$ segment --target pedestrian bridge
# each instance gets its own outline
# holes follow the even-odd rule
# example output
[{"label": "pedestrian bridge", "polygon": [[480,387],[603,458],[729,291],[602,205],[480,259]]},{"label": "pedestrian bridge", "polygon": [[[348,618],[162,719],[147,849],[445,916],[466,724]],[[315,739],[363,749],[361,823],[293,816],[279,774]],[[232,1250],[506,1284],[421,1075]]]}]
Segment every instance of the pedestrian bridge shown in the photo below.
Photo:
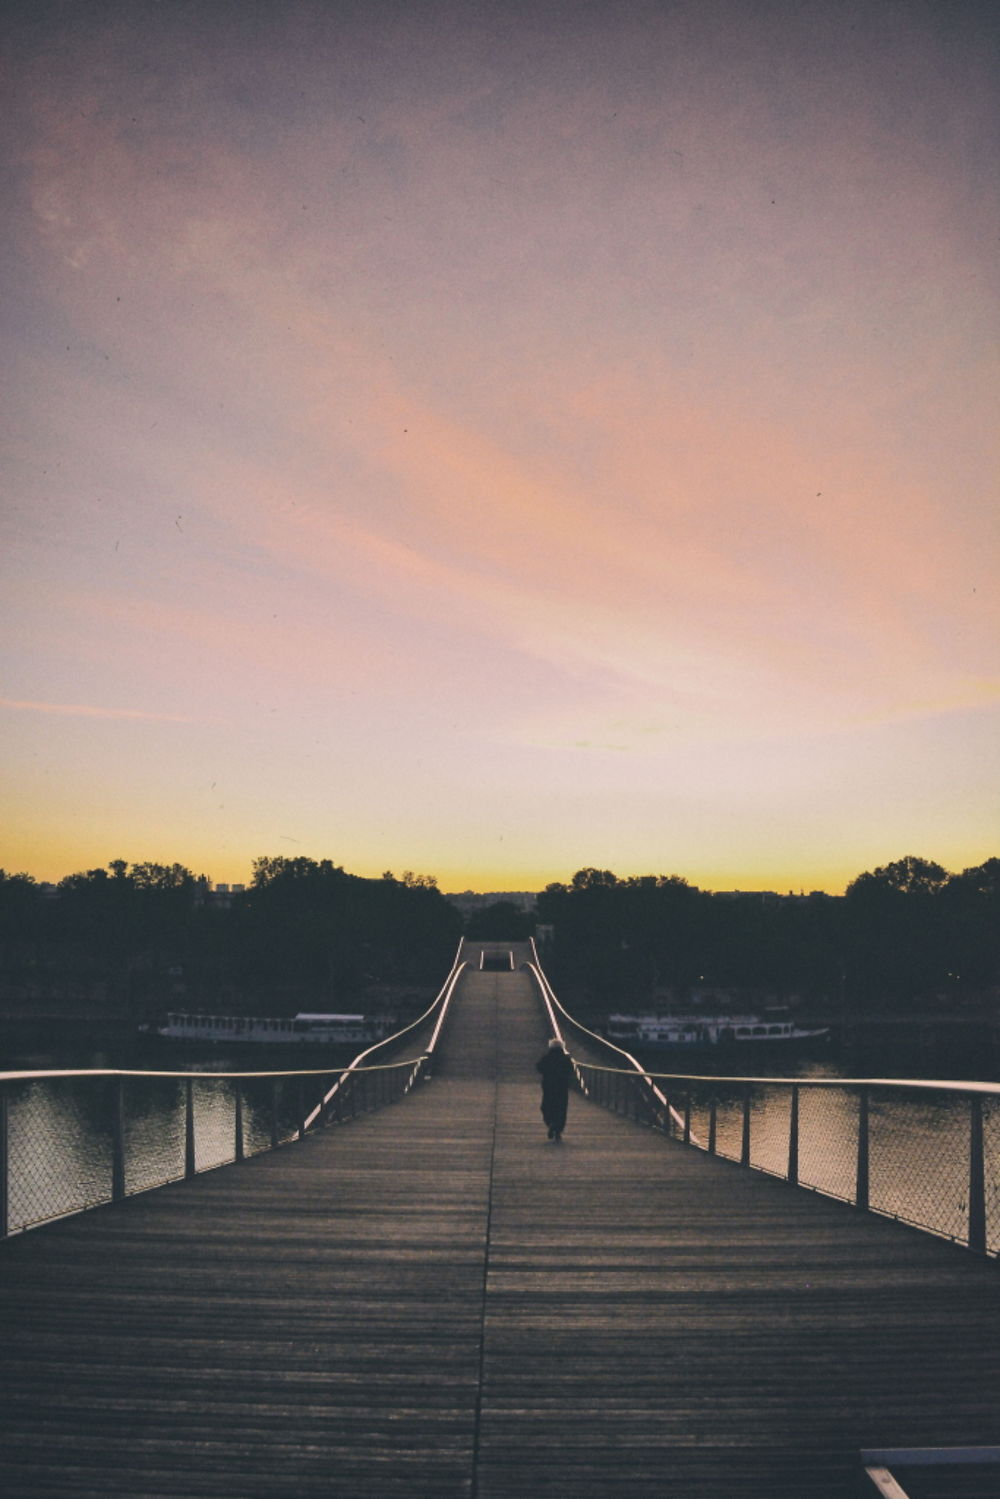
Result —
[{"label": "pedestrian bridge", "polygon": [[[879,1212],[879,1097],[856,1087],[848,1202],[795,1186],[819,1169],[805,1094],[785,1083],[783,1106],[761,1110],[762,1086],[642,1076],[565,1017],[526,944],[467,944],[424,1023],[337,1076],[282,1079],[267,1082],[188,1077],[179,1181],[138,1194],[130,1154],[142,1122],[130,1114],[126,1077],[99,1080],[112,1111],[102,1207],[18,1233],[27,1142],[15,1139],[30,1080],[9,1079],[10,1183],[5,1183],[7,1242],[1,1246],[2,1488],[17,1499],[214,1499],[405,1498],[410,1499],[853,1499],[857,1495],[997,1497],[1000,1432],[1000,1298],[993,1250],[993,1089],[973,1090],[956,1245]],[[551,1144],[541,1123],[535,1061],[560,1026],[588,1091],[572,1098],[564,1142]],[[229,1113],[203,1112],[231,1138],[230,1166],[202,1171],[197,1091],[226,1085]],[[783,1169],[755,1170],[781,1119]],[[249,1123],[271,1108],[262,1148]]]}]

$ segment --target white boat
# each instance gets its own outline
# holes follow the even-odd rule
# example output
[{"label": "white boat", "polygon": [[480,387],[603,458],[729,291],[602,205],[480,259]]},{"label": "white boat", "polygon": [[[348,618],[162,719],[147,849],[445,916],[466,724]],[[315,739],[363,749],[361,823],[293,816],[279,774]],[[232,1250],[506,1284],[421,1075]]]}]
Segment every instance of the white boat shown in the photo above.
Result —
[{"label": "white boat", "polygon": [[710,1046],[737,1042],[766,1043],[803,1041],[828,1036],[829,1027],[800,1027],[792,1019],[752,1015],[723,1015],[641,1016],[614,1014],[608,1016],[605,1034],[613,1042],[625,1041],[650,1046]]},{"label": "white boat", "polygon": [[237,1043],[296,1044],[303,1045],[374,1042],[390,1034],[396,1025],[395,1017],[340,1013],[299,1013],[293,1017],[265,1017],[169,1012],[164,1023],[155,1028],[157,1034],[168,1039]]}]

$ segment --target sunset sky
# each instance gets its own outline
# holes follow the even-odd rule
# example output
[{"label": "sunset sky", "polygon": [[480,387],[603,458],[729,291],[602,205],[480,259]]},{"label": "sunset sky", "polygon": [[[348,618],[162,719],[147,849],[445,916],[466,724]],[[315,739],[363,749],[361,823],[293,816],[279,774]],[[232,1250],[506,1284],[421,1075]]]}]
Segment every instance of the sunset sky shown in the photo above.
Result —
[{"label": "sunset sky", "polygon": [[445,889],[537,889],[584,866],[682,875],[705,888],[840,889],[859,871],[913,853],[957,870],[1000,853],[1000,588],[998,584],[998,6],[956,0],[611,0],[607,3],[239,0],[34,3],[6,7],[2,262],[5,367],[0,700],[5,788],[0,865],[48,880],[120,858],[184,863],[218,881],[247,881],[256,854],[327,856],[356,874],[431,872]]}]

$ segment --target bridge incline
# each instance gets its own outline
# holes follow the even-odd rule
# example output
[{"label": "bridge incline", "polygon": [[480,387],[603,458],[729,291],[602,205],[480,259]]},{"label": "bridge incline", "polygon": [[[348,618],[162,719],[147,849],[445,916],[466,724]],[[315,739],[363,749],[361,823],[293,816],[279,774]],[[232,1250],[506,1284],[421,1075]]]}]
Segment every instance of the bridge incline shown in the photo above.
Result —
[{"label": "bridge incline", "polygon": [[860,1447],[999,1442],[1000,1309],[995,1266],[939,1241],[689,1150],[574,1096],[564,1143],[546,1141],[534,1064],[549,1035],[534,983],[526,972],[468,970],[459,985],[434,1076],[399,1104],[283,1149],[10,1240],[0,1255],[1,1483],[20,1499],[180,1499],[306,1499],[317,1496],[495,1499],[653,1499],[848,1499]]}]

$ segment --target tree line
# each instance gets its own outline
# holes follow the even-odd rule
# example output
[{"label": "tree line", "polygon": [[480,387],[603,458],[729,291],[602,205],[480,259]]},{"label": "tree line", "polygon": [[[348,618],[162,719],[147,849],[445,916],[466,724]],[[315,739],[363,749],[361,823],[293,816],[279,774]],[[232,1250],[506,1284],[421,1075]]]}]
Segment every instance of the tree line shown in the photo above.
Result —
[{"label": "tree line", "polygon": [[432,876],[386,872],[379,880],[355,876],[331,861],[263,856],[255,860],[249,888],[224,897],[212,892],[207,879],[178,864],[112,862],[108,867],[69,875],[54,888],[40,886],[27,875],[0,873],[0,980],[9,993],[72,994],[82,1003],[104,996],[119,1012],[143,1015],[164,1008],[207,1008],[214,1012],[289,1014],[299,1009],[352,1009],[372,986],[424,986],[441,982],[462,933],[462,916],[445,900]]},{"label": "tree line", "polygon": [[[166,1007],[291,1014],[298,1009],[361,1008],[366,994],[383,987],[438,985],[463,932],[463,918],[429,876],[386,872],[379,880],[355,876],[329,860],[264,856],[255,860],[249,888],[222,899],[211,891],[208,880],[179,864],[113,862],[66,877],[53,890],[22,874],[0,873],[0,993],[21,997],[57,993],[86,1004],[103,996],[118,1013],[142,1014]],[[840,898],[817,892],[803,897],[707,893],[676,875],[617,876],[608,870],[581,868],[568,883],[552,883],[538,896],[535,914],[501,903],[472,915],[466,930],[473,937],[516,940],[531,934],[536,921],[555,936],[546,962],[568,997],[593,1009],[653,1004],[660,996],[684,1003],[696,991],[735,987],[847,1007],[900,1006],[922,1000],[953,1002],[982,998],[1000,985],[1000,858],[954,874],[926,858],[907,857],[857,876]]]},{"label": "tree line", "polygon": [[841,898],[817,892],[804,896],[708,893],[677,876],[645,875],[621,879],[608,870],[580,869],[568,884],[550,884],[537,900],[538,921],[554,929],[553,967],[572,993],[598,1007],[644,1001],[667,990],[682,1001],[701,988],[740,987],[846,1007],[899,1006],[917,1001],[981,999],[1000,983],[1000,858],[953,874],[930,860],[909,856],[855,877]]}]

